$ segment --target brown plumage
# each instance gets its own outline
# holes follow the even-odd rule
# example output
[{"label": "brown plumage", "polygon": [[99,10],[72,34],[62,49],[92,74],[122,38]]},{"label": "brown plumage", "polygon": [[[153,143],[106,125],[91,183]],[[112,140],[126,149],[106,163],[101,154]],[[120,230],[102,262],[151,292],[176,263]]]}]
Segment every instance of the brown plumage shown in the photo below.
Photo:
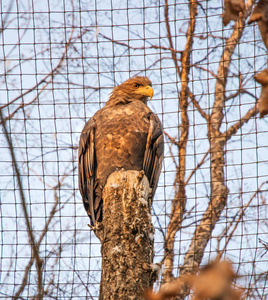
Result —
[{"label": "brown plumage", "polygon": [[254,76],[255,81],[261,84],[262,86],[261,93],[260,97],[258,101],[258,108],[260,112],[260,118],[262,118],[266,115],[268,114],[268,70],[266,69],[265,69]]},{"label": "brown plumage", "polygon": [[224,0],[224,13],[222,14],[222,18],[224,26],[227,26],[231,20],[237,21],[236,20],[238,19],[239,15],[240,12],[244,12],[245,10],[245,5],[244,0]]},{"label": "brown plumage", "polygon": [[260,0],[254,8],[253,12],[251,16],[248,21],[248,24],[250,24],[254,22],[257,22],[259,28],[260,34],[261,32],[262,39],[267,49],[268,49],[268,0]]},{"label": "brown plumage", "polygon": [[79,177],[79,187],[83,200],[84,206],[91,220],[92,225],[102,221],[102,191],[110,174],[119,169],[144,171],[150,183],[153,198],[156,189],[161,169],[164,149],[162,124],[159,119],[149,108],[146,104],[148,97],[153,97],[153,91],[151,81],[145,77],[137,76],[126,81],[120,85],[114,88],[106,105],[95,114],[85,125],[80,137],[78,169]]}]

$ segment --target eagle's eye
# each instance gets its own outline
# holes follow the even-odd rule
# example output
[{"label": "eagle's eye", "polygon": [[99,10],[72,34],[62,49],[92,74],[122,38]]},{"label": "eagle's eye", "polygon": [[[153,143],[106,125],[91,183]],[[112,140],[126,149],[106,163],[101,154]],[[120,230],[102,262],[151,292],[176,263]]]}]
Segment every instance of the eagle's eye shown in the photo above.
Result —
[{"label": "eagle's eye", "polygon": [[135,88],[139,88],[140,85],[138,83],[134,83],[133,86]]}]

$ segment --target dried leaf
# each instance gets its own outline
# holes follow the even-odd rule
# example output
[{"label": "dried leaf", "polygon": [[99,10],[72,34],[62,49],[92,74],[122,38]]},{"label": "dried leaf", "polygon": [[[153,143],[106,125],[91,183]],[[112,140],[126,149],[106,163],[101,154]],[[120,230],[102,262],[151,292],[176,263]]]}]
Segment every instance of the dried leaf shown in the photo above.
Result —
[{"label": "dried leaf", "polygon": [[224,26],[228,25],[231,20],[237,21],[236,20],[238,19],[239,15],[240,12],[244,12],[245,10],[245,5],[244,0],[224,0],[224,12],[222,15],[223,22]]},{"label": "dried leaf", "polygon": [[233,288],[233,282],[236,277],[233,271],[231,263],[226,261],[221,262],[213,262],[209,264],[204,268],[196,275],[192,275],[184,276],[166,284],[162,285],[158,293],[153,293],[151,289],[144,294],[145,300],[166,300],[176,296],[181,292],[182,288],[185,283],[193,290],[193,296],[192,300],[241,300],[242,291],[236,288]]},{"label": "dried leaf", "polygon": [[265,69],[261,71],[254,76],[255,81],[259,83],[263,86],[268,86],[268,70],[266,69]]},{"label": "dried leaf", "polygon": [[266,115],[268,114],[268,87],[262,87],[261,92],[260,99],[259,97],[258,104],[258,108],[260,112],[260,118],[262,118]]},{"label": "dried leaf", "polygon": [[180,279],[176,279],[173,281],[169,282],[162,285],[161,288],[158,293],[153,293],[152,290],[150,290],[146,291],[144,296],[146,300],[165,300],[175,296],[178,295],[181,290],[181,286],[184,281]]},{"label": "dried leaf", "polygon": [[254,22],[257,22],[259,28],[260,34],[261,32],[262,39],[267,49],[268,49],[268,1],[266,0],[260,0],[256,6],[255,6],[252,14],[248,21],[248,24],[250,24]]},{"label": "dried leaf", "polygon": [[241,292],[236,289],[232,288],[232,283],[236,276],[233,271],[231,263],[226,261],[221,262],[213,262],[207,266],[196,276],[192,277],[191,284],[192,288],[194,291],[194,296],[193,300],[217,299],[218,300],[237,300],[241,299]]},{"label": "dried leaf", "polygon": [[259,83],[262,85],[261,94],[258,101],[258,108],[260,112],[260,118],[262,118],[266,115],[268,114],[268,70],[266,69],[264,70],[263,70],[254,76],[254,79]]}]

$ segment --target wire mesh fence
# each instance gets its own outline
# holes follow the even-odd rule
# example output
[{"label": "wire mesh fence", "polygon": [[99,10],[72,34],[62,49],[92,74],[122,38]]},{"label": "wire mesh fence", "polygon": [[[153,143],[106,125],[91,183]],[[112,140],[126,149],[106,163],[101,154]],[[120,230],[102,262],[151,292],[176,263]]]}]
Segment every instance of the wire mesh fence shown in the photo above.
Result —
[{"label": "wire mesh fence", "polygon": [[[3,0],[1,4],[1,72],[0,91],[1,107],[0,208],[1,248],[0,298],[33,299],[38,292],[38,277],[42,272],[42,286],[44,298],[64,299],[69,298],[98,299],[101,271],[100,243],[88,226],[89,220],[84,210],[78,189],[77,162],[79,136],[86,120],[105,104],[114,86],[135,75],[147,76],[152,81],[155,94],[149,105],[162,122],[165,133],[165,156],[160,180],[153,204],[152,219],[155,229],[155,262],[160,264],[160,273],[155,286],[157,290],[169,265],[173,276],[179,276],[193,242],[198,239],[198,231],[208,211],[215,209],[219,214],[218,219],[211,226],[200,262],[201,266],[218,257],[231,260],[238,275],[237,284],[243,287],[246,299],[266,299],[268,290],[267,215],[268,137],[267,118],[260,119],[256,102],[260,96],[261,87],[253,78],[254,74],[266,68],[267,52],[257,25],[231,21],[225,28],[222,23],[223,1],[198,1],[195,15],[191,14],[195,1],[110,0],[96,1],[43,1]],[[215,190],[213,148],[218,142],[223,147],[222,174],[223,181],[217,186],[228,188],[222,208],[213,207],[213,202],[222,191]],[[31,240],[31,234],[42,263],[38,268]],[[172,245],[173,257],[165,253],[169,240]],[[177,226],[174,232],[168,227],[172,222]],[[212,128],[216,116],[218,129]],[[253,1],[248,1],[246,16]],[[222,76],[222,69],[227,70],[227,76]],[[183,189],[185,197],[178,197]],[[169,229],[174,234],[170,241]],[[228,57],[232,45],[232,55]],[[165,260],[168,256],[170,264]]]}]

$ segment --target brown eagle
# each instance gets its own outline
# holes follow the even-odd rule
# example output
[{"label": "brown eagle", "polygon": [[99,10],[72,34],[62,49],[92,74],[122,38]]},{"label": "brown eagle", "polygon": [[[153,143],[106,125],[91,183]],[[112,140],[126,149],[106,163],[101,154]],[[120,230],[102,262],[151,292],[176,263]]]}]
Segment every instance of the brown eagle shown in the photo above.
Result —
[{"label": "brown eagle", "polygon": [[83,199],[84,206],[91,220],[91,224],[94,226],[96,222],[102,222],[102,210],[103,204],[102,195],[102,191],[110,174],[119,169],[143,171],[148,178],[152,192],[152,198],[154,195],[161,170],[164,148],[162,125],[158,117],[146,105],[148,98],[152,98],[153,94],[152,82],[146,77],[137,76],[126,81],[120,85],[114,88],[105,106],[97,112],[85,125],[80,136],[78,164],[79,184],[79,189]]}]

